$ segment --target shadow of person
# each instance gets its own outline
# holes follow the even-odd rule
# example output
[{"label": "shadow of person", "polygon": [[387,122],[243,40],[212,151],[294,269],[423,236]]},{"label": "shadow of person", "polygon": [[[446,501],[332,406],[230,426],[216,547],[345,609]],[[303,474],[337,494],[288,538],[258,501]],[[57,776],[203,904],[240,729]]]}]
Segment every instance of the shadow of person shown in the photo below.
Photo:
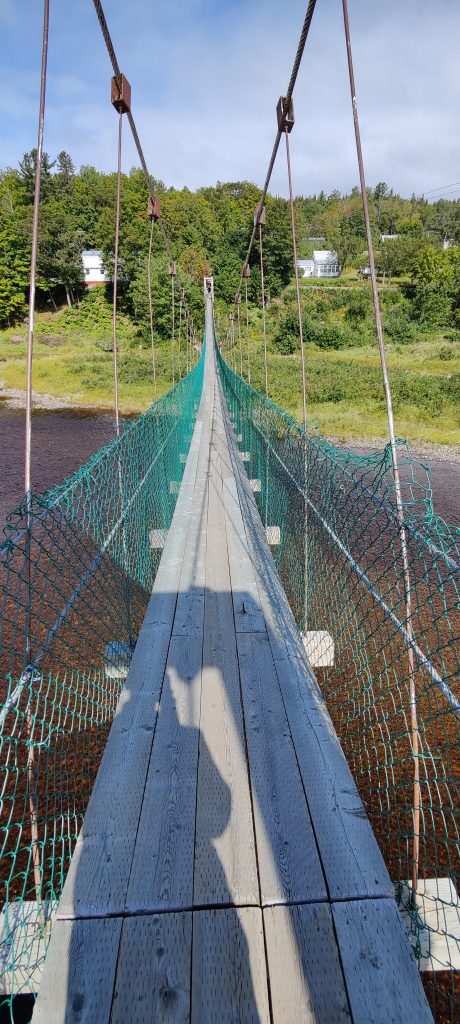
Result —
[{"label": "shadow of person", "polygon": [[[216,1021],[262,1024],[269,1020],[266,994],[252,976],[247,915],[258,916],[260,948],[256,960],[263,960],[263,943],[260,908],[240,909],[232,905],[232,891],[216,848],[227,832],[232,814],[232,794],[210,751],[206,737],[200,727],[201,687],[201,654],[198,671],[183,671],[193,646],[201,647],[201,641],[172,637],[148,763],[141,766],[146,775],[136,831],[120,841],[115,834],[119,807],[128,808],[130,796],[135,801],[134,773],[142,768],[134,754],[139,717],[133,707],[143,701],[142,692],[131,692],[129,676],[116,719],[115,737],[124,737],[122,770],[117,775],[116,807],[96,782],[94,795],[98,803],[97,814],[90,804],[68,879],[64,905],[70,906],[69,882],[81,915],[79,919],[58,920],[53,930],[44,977],[33,1017],[34,1024],[56,1024],[60,1022],[109,1024],[176,1019],[211,1024]],[[200,903],[196,901],[195,857],[200,860]],[[91,913],[91,894],[97,891],[97,903]],[[99,862],[93,846],[100,850]],[[253,938],[254,923],[248,925]]]}]

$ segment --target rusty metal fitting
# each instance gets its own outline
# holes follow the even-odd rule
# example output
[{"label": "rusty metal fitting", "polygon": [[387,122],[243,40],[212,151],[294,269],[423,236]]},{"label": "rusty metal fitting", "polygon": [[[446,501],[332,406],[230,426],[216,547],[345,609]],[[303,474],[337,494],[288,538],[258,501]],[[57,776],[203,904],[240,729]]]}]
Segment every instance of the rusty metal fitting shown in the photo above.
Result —
[{"label": "rusty metal fitting", "polygon": [[250,268],[249,266],[247,263],[243,264],[242,273],[242,279],[246,279],[250,277]]},{"label": "rusty metal fitting", "polygon": [[264,226],[266,222],[265,206],[261,206],[258,204],[255,209],[254,214],[254,224],[257,226]]},{"label": "rusty metal fitting", "polygon": [[293,100],[291,99],[287,105],[286,98],[282,96],[279,99],[276,109],[278,126],[279,131],[284,132],[291,132],[295,122],[294,113]]},{"label": "rusty metal fitting", "polygon": [[183,302],[184,302],[185,298],[185,292],[183,288],[181,288],[180,293],[180,301]]},{"label": "rusty metal fitting", "polygon": [[149,219],[157,222],[161,218],[160,200],[156,197],[149,196],[148,200],[147,211],[147,215]]},{"label": "rusty metal fitting", "polygon": [[123,74],[118,78],[114,75],[111,80],[111,100],[112,104],[119,113],[126,113],[130,112],[131,106],[131,88],[130,84]]},{"label": "rusty metal fitting", "polygon": [[175,277],[177,273],[176,263],[174,260],[170,260],[169,263],[169,274],[173,277]]},{"label": "rusty metal fitting", "polygon": [[235,304],[238,305],[241,303],[241,293],[239,292],[237,292],[235,298]]}]

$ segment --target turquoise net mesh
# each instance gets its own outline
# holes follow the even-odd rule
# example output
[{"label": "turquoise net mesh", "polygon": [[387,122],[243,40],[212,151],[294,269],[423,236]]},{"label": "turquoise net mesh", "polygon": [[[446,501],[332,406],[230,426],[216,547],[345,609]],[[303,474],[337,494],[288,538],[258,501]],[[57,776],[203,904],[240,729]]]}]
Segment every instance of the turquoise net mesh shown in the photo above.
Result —
[{"label": "turquoise net mesh", "polygon": [[[296,421],[235,374],[219,354],[218,364],[226,397],[260,513],[281,578],[330,713],[386,861],[420,969],[438,1020],[459,1020],[460,914],[459,893],[460,697],[460,608],[460,530],[447,525],[434,511],[428,470],[401,443],[399,457],[412,593],[413,640],[407,637],[402,557],[390,447],[364,457],[328,443],[310,422],[306,434]],[[408,645],[414,654],[420,748],[417,756],[420,772],[419,879],[415,901],[410,886],[414,829],[413,806],[414,752],[411,733]]]},{"label": "turquoise net mesh", "polygon": [[0,1001],[7,1005],[17,993],[37,992],[53,915],[67,871],[156,574],[166,533],[171,523],[202,390],[203,355],[192,371],[142,416],[123,425],[123,431],[63,485],[22,505],[10,517],[0,549],[0,678],[1,682],[0,735],[2,775],[0,966]]}]

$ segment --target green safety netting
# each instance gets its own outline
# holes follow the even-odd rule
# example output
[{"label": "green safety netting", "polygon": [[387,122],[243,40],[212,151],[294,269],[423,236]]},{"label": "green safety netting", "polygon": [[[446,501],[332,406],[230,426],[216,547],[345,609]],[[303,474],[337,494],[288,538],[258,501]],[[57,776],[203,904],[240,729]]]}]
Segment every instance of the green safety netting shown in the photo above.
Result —
[{"label": "green safety netting", "polygon": [[124,424],[120,436],[101,449],[68,482],[41,496],[31,496],[29,511],[25,501],[10,517],[0,549],[0,740],[3,775],[2,780],[0,950],[0,1002],[8,1003],[15,994],[37,992],[53,914],[62,888],[160,559],[166,533],[171,523],[202,390],[203,355],[192,371],[137,419]]},{"label": "green safety netting", "polygon": [[[363,457],[327,442],[311,422],[306,432],[288,415],[235,374],[219,353],[218,362],[224,390],[264,526],[270,528],[271,549],[326,702],[395,885],[396,895],[438,1020],[458,1020],[459,992],[460,944],[459,868],[460,720],[460,532],[435,515],[428,471],[402,443],[398,447],[411,580],[413,637],[410,641],[406,626],[402,555],[390,448]],[[411,734],[408,643],[414,654],[420,748],[419,754],[421,810],[418,885],[415,901],[408,883],[412,874],[414,761]]]}]

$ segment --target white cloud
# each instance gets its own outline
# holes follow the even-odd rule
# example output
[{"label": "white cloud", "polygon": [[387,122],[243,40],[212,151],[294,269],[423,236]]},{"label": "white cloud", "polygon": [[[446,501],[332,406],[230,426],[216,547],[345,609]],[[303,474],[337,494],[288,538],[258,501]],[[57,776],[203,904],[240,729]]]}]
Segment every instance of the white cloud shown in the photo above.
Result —
[{"label": "white cloud", "polygon": [[[125,0],[106,0],[106,13],[121,66],[133,86],[133,110],[152,172],[169,184],[195,186],[244,177],[262,183],[275,134],[275,107],[278,95],[286,89],[306,0],[292,0],[281,13],[276,0],[255,0],[249,5],[237,0],[176,0],[175,4],[152,6],[141,0],[131,0],[128,19]],[[439,0],[435,7],[426,0],[388,0],[384,6],[349,0],[358,96],[368,182],[385,180],[402,193],[418,192],[460,178],[457,112],[460,106],[460,85],[457,70],[457,43],[460,26],[460,7],[452,0]],[[357,180],[356,163],[340,3],[325,0],[317,6],[295,92],[296,126],[291,137],[295,190],[301,192],[350,188]],[[66,147],[78,163],[93,163],[102,169],[114,169],[116,119],[108,98],[111,69],[91,4],[87,8],[55,8],[51,25],[46,145],[51,154]],[[2,130],[1,164],[16,162],[24,149],[34,145],[36,109],[31,83],[38,84],[40,19],[37,12],[28,36],[8,24],[0,45],[15,68],[9,79],[9,100]],[[273,190],[286,194],[284,152],[279,158],[273,177]],[[132,144],[125,152],[125,167],[137,161]],[[16,14],[29,8],[27,0],[16,0]],[[6,0],[0,0],[0,15],[10,7]]]}]

